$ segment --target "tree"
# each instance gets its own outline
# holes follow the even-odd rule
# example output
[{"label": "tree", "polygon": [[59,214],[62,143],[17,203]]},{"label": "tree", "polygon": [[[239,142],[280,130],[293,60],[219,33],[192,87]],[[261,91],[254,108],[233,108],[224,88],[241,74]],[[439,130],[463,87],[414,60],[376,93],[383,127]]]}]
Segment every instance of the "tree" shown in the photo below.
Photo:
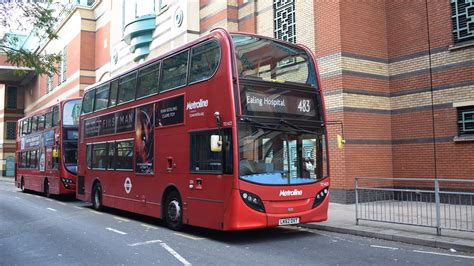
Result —
[{"label": "tree", "polygon": [[[11,1],[11,3],[4,1],[0,2],[0,26],[4,32],[0,32],[0,36],[5,33],[14,31],[31,32],[29,37],[41,42],[57,39],[56,26],[58,21],[62,14],[66,12],[67,8],[58,2],[54,2],[50,0],[44,1]],[[18,67],[26,67],[34,69],[35,73],[40,75],[43,74],[52,75],[57,73],[57,65],[61,59],[61,55],[54,53],[38,52],[38,50],[29,50],[21,46],[22,41],[17,35],[7,34],[0,40],[0,53],[6,54],[8,63]]]}]

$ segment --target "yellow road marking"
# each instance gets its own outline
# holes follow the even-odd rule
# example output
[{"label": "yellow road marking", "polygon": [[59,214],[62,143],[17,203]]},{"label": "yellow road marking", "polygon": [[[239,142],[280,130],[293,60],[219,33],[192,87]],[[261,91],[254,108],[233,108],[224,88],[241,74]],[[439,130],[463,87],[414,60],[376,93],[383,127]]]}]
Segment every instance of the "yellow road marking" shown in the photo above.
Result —
[{"label": "yellow road marking", "polygon": [[201,237],[196,237],[184,234],[179,233],[175,233],[175,235],[181,236],[189,239],[196,240],[201,240],[206,239]]}]

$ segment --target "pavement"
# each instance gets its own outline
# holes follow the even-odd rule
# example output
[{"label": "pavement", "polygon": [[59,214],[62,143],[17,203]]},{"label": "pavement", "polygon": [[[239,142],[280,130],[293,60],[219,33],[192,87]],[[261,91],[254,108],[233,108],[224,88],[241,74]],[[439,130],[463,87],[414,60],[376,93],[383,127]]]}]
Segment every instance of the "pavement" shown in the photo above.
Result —
[{"label": "pavement", "polygon": [[[330,203],[329,207],[328,220],[324,222],[304,224],[298,225],[302,227],[333,232],[394,241],[410,244],[425,246],[450,250],[452,252],[460,251],[461,252],[474,252],[474,232],[467,232],[443,229],[440,237],[436,233],[436,229],[432,228],[416,226],[377,222],[365,221],[359,221],[359,225],[356,225],[355,214],[355,204],[344,204]],[[9,182],[14,183],[14,178],[6,177],[0,177],[0,182]]]},{"label": "pavement", "polygon": [[436,235],[436,228],[397,224],[367,221],[359,221],[359,225],[356,225],[355,204],[344,204],[330,203],[328,217],[327,221],[318,223],[302,224],[301,227],[354,235],[400,242],[411,244],[433,247],[451,250],[451,252],[459,251],[466,252],[474,252],[474,232],[469,232],[441,229],[441,236]]}]

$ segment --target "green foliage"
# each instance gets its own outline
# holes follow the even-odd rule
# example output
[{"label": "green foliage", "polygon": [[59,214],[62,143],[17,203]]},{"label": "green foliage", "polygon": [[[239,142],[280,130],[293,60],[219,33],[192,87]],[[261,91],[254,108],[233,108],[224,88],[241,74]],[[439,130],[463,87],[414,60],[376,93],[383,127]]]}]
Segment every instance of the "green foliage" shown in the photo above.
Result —
[{"label": "green foliage", "polygon": [[[3,27],[7,32],[20,31],[32,33],[29,37],[38,40],[43,44],[47,41],[57,39],[56,26],[60,17],[68,11],[65,6],[51,0],[45,1],[31,1],[31,3],[26,3],[26,1],[11,1],[15,3],[0,3],[0,27]],[[6,36],[0,40],[0,53],[6,54],[8,63],[21,68],[32,68],[38,76],[43,74],[52,75],[58,73],[57,66],[61,59],[61,54],[41,52],[37,50],[28,50],[22,46],[22,40],[15,36],[8,38]],[[23,69],[16,72],[22,75]]]}]

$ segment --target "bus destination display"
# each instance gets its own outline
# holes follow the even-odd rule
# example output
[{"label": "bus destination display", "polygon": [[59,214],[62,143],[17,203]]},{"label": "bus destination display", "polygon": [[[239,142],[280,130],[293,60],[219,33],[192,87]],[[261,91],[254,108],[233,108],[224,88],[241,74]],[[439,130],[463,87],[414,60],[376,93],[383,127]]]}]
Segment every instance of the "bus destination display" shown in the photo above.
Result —
[{"label": "bus destination display", "polygon": [[276,93],[271,94],[251,91],[245,91],[244,96],[242,100],[244,104],[244,108],[247,112],[254,113],[278,113],[294,115],[315,116],[316,112],[314,99],[309,97]]}]

